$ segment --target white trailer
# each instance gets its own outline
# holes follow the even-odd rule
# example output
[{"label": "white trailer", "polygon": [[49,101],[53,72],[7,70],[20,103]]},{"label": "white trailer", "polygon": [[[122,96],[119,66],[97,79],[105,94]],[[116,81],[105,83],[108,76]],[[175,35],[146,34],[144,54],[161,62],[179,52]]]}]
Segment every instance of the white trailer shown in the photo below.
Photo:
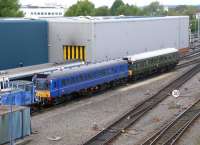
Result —
[{"label": "white trailer", "polygon": [[167,48],[176,48],[182,51],[188,50],[189,44],[189,16],[170,16],[165,17],[79,17],[57,18],[51,18],[47,19],[49,23],[49,62],[62,62],[66,60],[77,59],[85,60],[91,62],[102,61],[110,59],[121,58],[128,55],[132,55],[145,52]]}]

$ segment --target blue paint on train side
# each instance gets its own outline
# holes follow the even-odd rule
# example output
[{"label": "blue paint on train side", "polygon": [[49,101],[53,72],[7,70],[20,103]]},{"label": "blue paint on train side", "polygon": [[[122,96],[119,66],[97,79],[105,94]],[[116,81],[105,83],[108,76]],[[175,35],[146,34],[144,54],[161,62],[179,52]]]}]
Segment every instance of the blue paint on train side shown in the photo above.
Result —
[{"label": "blue paint on train side", "polygon": [[128,75],[128,65],[127,63],[119,64],[116,64],[105,67],[100,68],[94,67],[90,69],[82,71],[81,69],[70,74],[67,73],[62,75],[55,76],[52,78],[47,78],[50,79],[50,91],[51,97],[61,97],[61,96],[75,92],[79,92],[80,90],[85,89],[106,83],[108,83],[112,81],[117,80],[124,78],[126,78]]}]

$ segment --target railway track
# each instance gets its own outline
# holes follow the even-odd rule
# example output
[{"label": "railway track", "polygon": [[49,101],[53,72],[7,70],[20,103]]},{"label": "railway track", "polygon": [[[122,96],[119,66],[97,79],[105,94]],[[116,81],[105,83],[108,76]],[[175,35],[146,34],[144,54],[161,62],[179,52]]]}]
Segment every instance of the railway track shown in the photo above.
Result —
[{"label": "railway track", "polygon": [[200,55],[200,50],[199,49],[195,51],[190,53],[187,55],[182,57],[181,60],[187,60],[195,57],[199,57]]},{"label": "railway track", "polygon": [[193,59],[189,61],[184,62],[177,65],[176,69],[180,69],[194,64],[199,63],[200,63],[200,58],[196,58],[194,59]]},{"label": "railway track", "polygon": [[200,71],[200,64],[198,64],[181,76],[169,84],[153,96],[151,97],[139,104],[130,111],[129,112],[125,114],[112,124],[111,125],[83,144],[84,145],[106,145],[112,141],[129,127],[135,123],[137,121],[149,111],[162,101],[169,96],[174,89],[177,89],[181,87],[184,83],[190,79]]},{"label": "railway track", "polygon": [[180,115],[178,117],[165,127],[160,130],[150,138],[141,145],[174,145],[186,130],[200,115],[200,100],[199,100],[184,112]]}]

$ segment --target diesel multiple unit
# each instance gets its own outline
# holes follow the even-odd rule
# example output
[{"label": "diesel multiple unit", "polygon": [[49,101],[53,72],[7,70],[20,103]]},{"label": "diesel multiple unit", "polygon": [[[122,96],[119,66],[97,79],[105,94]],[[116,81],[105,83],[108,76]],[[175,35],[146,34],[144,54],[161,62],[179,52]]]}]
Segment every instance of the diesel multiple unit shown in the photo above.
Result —
[{"label": "diesel multiple unit", "polygon": [[36,97],[44,104],[54,103],[64,99],[71,98],[73,94],[80,94],[82,95],[98,91],[108,87],[114,86],[120,83],[130,80],[136,79],[150,75],[155,73],[162,72],[169,70],[175,67],[179,60],[179,54],[177,49],[172,48],[168,48],[162,50],[154,51],[147,53],[143,53],[138,55],[128,56],[121,59],[106,61],[100,63],[90,64],[70,69],[52,73],[44,75],[44,74],[37,74],[34,80],[36,87]]}]

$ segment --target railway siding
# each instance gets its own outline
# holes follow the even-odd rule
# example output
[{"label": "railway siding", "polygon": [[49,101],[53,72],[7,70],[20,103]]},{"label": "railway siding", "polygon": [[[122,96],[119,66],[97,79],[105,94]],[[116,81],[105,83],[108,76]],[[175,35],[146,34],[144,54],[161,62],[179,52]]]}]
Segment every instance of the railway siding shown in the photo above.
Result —
[{"label": "railway siding", "polygon": [[153,108],[159,103],[163,100],[170,94],[172,90],[177,89],[183,85],[184,83],[190,79],[196,74],[200,71],[200,64],[198,64],[187,72],[165,87],[152,97],[146,100],[137,106],[132,110],[128,113],[123,116],[117,121],[115,122],[110,126],[85,143],[82,145],[103,145],[107,144],[112,141],[115,137],[121,134],[122,131],[126,129],[134,123],[139,119],[146,113]]},{"label": "railway siding", "polygon": [[154,135],[150,138],[144,143],[141,145],[174,145],[186,130],[200,115],[200,99],[190,107],[184,112],[180,115],[174,120],[165,127],[159,131]]}]

